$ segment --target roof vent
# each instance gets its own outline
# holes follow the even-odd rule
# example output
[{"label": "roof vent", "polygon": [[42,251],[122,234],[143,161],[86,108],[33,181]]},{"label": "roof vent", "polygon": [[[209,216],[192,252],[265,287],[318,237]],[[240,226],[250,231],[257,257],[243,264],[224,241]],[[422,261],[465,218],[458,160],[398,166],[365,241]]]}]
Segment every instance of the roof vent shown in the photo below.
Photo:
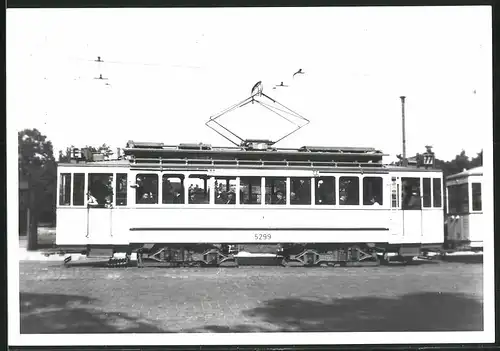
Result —
[{"label": "roof vent", "polygon": [[198,144],[194,143],[180,143],[178,147],[179,150],[211,150],[212,148],[213,147],[209,144],[199,143]]},{"label": "roof vent", "polygon": [[127,148],[145,148],[156,149],[160,149],[164,147],[164,144],[162,143],[148,142],[139,142],[129,141],[127,144]]}]

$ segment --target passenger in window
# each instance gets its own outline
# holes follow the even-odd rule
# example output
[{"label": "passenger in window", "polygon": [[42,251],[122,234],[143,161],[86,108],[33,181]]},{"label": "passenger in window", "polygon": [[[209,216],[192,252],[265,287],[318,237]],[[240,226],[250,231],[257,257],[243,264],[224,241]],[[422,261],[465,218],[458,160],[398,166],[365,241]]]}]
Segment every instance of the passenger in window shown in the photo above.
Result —
[{"label": "passenger in window", "polygon": [[184,202],[181,196],[181,193],[175,190],[174,189],[173,199],[173,203],[175,204],[179,204]]},{"label": "passenger in window", "polygon": [[299,203],[299,200],[296,194],[294,193],[296,192],[291,192],[290,195],[290,201],[292,204]]},{"label": "passenger in window", "polygon": [[127,182],[126,178],[122,178],[120,182],[120,186],[119,191],[125,192],[127,188]]},{"label": "passenger in window", "polygon": [[106,196],[105,201],[105,207],[107,208],[111,208],[112,206],[112,200],[111,196],[107,195],[109,196]]},{"label": "passenger in window", "polygon": [[370,201],[370,203],[371,205],[380,206],[379,202],[377,200],[376,196],[373,196]]},{"label": "passenger in window", "polygon": [[92,195],[90,191],[87,194],[87,201],[89,206],[98,206],[99,204],[96,198]]},{"label": "passenger in window", "polygon": [[229,192],[227,195],[227,199],[226,204],[234,204],[236,203],[235,194],[233,192]]},{"label": "passenger in window", "polygon": [[343,192],[340,196],[339,201],[340,199],[340,204],[342,205],[346,205],[347,203],[347,195],[344,193]]},{"label": "passenger in window", "polygon": [[194,204],[196,203],[196,196],[195,192],[191,189],[190,188],[189,197],[189,203]]},{"label": "passenger in window", "polygon": [[284,204],[286,203],[286,199],[282,192],[278,191],[276,194],[276,199],[274,204]]},{"label": "passenger in window", "polygon": [[402,189],[402,204],[403,208],[407,208],[411,199],[411,190],[408,186],[404,186]]},{"label": "passenger in window", "polygon": [[218,183],[215,188],[216,198],[220,199],[220,201],[224,201],[224,197],[226,194],[226,193],[223,189],[223,185],[222,183]]},{"label": "passenger in window", "polygon": [[140,203],[143,204],[149,203],[150,202],[149,199],[149,193],[145,192],[142,196]]},{"label": "passenger in window", "polygon": [[408,205],[411,208],[419,208],[420,206],[420,197],[418,196],[418,192],[417,188],[413,188],[410,194],[411,194],[410,197]]},{"label": "passenger in window", "polygon": [[319,180],[317,186],[318,191],[317,192],[317,203],[320,204],[324,203],[326,199],[326,195],[323,186],[323,180]]}]

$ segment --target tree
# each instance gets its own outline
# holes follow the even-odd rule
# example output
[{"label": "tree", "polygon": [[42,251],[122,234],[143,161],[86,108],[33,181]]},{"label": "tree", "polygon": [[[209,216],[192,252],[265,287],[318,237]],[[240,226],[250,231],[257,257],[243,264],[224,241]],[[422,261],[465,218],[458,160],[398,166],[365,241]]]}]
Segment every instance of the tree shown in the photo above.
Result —
[{"label": "tree", "polygon": [[55,222],[56,190],[57,176],[56,165],[53,153],[53,147],[50,141],[36,129],[26,129],[18,132],[18,169],[19,177],[28,180],[30,189],[29,190],[33,198],[32,206],[33,214],[33,220],[36,224],[41,221]]},{"label": "tree", "polygon": [[460,154],[456,155],[454,159],[450,161],[445,161],[436,159],[436,168],[443,170],[443,174],[444,178],[450,175],[462,172],[464,169],[467,170],[473,168],[478,167],[483,165],[483,151],[479,152],[475,158],[470,159],[466,154],[463,149]]},{"label": "tree", "polygon": [[472,168],[479,167],[483,165],[483,150],[481,150],[477,155],[476,157],[472,159],[470,163],[471,167]]}]

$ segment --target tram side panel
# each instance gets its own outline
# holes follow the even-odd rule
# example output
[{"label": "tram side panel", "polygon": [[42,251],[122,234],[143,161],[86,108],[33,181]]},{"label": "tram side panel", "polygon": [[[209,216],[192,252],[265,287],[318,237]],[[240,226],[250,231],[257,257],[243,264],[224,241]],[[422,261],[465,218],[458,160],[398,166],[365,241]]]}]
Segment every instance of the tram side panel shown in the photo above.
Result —
[{"label": "tram side panel", "polygon": [[484,233],[485,224],[484,221],[484,216],[480,213],[473,213],[469,215],[469,236],[470,244],[471,248],[478,249],[482,249],[483,245]]},{"label": "tram side panel", "polygon": [[444,211],[441,209],[424,209],[422,212],[422,235],[421,240],[422,244],[426,245],[439,246],[443,244],[444,240],[444,229],[443,225]]},{"label": "tram side panel", "polygon": [[318,209],[270,208],[251,208],[245,207],[223,208],[206,207],[202,208],[143,208],[131,209],[128,218],[129,227],[128,240],[131,243],[263,243],[385,243],[389,242],[390,211],[383,209],[378,210]]},{"label": "tram side panel", "polygon": [[56,246],[63,246],[107,245],[128,245],[128,234],[129,230],[128,219],[130,210],[123,208],[91,208],[70,207],[66,208],[57,208]]},{"label": "tram side panel", "polygon": [[447,226],[448,232],[448,241],[452,243],[453,247],[460,248],[466,248],[481,249],[483,246],[483,232],[484,228],[483,217],[481,214],[464,214],[460,215],[452,215],[448,216]]},{"label": "tram side panel", "polygon": [[[62,246],[77,245],[77,246],[89,244],[87,221],[88,214],[86,209],[82,208],[62,207],[57,209],[56,246]],[[98,239],[100,242],[102,239]]]}]

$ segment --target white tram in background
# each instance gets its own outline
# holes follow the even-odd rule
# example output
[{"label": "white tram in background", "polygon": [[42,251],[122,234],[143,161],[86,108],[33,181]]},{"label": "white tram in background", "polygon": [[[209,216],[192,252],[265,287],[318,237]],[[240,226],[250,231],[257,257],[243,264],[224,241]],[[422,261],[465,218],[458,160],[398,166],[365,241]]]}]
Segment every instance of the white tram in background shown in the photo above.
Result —
[{"label": "white tram in background", "polygon": [[242,252],[273,252],[282,264],[298,263],[303,265],[379,263],[391,257],[402,260],[409,260],[427,250],[441,249],[444,241],[443,184],[442,172],[438,169],[383,165],[381,152],[373,148],[303,147],[296,149],[277,149],[265,141],[249,140],[240,147],[214,147],[203,144],[168,146],[158,143],[128,143],[121,158],[116,160],[97,160],[90,155],[76,157],[69,163],[58,165],[57,235],[56,243],[59,247],[82,246],[89,257],[112,257],[114,253],[137,254],[138,265],[219,265],[225,262],[237,261]]},{"label": "white tram in background", "polygon": [[447,177],[446,181],[447,201],[447,217],[446,221],[447,231],[447,243],[451,249],[459,251],[482,252],[483,246],[483,239],[485,224],[485,218],[483,214],[482,201],[483,167],[476,167]]}]

